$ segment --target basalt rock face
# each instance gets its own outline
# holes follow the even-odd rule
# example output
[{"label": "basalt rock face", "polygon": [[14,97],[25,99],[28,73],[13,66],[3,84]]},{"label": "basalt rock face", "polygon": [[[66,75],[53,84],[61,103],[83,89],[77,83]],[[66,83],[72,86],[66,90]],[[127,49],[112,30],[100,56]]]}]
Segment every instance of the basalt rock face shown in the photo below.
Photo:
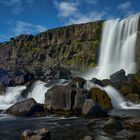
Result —
[{"label": "basalt rock face", "polygon": [[22,72],[27,71],[25,72],[30,72],[34,75],[38,77],[46,77],[45,73],[51,68],[55,66],[59,67],[70,68],[85,68],[96,65],[98,56],[99,49],[99,45],[101,37],[102,27],[103,21],[95,21],[97,22],[84,23],[86,24],[72,25],[63,27],[49,30],[45,32],[40,33],[34,36],[32,35],[21,35],[11,39],[9,42],[1,43],[0,44],[0,68],[9,72],[11,76],[8,76],[11,78],[15,76],[15,71],[17,70]]}]

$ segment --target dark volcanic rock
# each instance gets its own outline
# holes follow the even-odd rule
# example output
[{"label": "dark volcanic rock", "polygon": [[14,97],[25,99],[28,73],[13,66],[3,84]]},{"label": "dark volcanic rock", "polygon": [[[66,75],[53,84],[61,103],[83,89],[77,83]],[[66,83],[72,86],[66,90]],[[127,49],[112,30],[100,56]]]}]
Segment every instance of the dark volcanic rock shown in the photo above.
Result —
[{"label": "dark volcanic rock", "polygon": [[78,88],[84,88],[84,86],[86,82],[86,80],[80,77],[75,77],[70,81],[72,82],[68,83],[68,86]]},{"label": "dark volcanic rock", "polygon": [[76,96],[76,91],[74,89],[67,86],[64,86],[57,85],[53,86],[53,87],[49,89],[45,95],[45,101],[44,108],[47,109],[51,110],[64,111],[70,111],[72,108],[74,104],[75,94]]},{"label": "dark volcanic rock", "polygon": [[82,115],[86,117],[107,117],[108,116],[107,111],[103,110],[100,106],[91,99],[86,99],[86,100],[83,106],[82,111]]},{"label": "dark volcanic rock", "polygon": [[43,129],[33,131],[29,130],[25,130],[21,135],[21,136],[20,140],[51,140],[51,134],[49,130],[45,128],[41,128]]},{"label": "dark volcanic rock", "polygon": [[18,102],[16,103],[7,109],[6,112],[8,114],[10,114],[18,116],[37,116],[44,115],[44,111],[43,106],[37,103],[34,99],[31,98],[20,102]]},{"label": "dark volcanic rock", "polygon": [[107,120],[106,121],[103,126],[103,129],[104,131],[112,134],[122,130],[123,128],[124,130],[124,127],[122,123],[121,122],[121,121],[111,118],[110,118]]},{"label": "dark volcanic rock", "polygon": [[[47,73],[44,72],[49,68],[53,68],[54,65],[60,65],[60,68],[68,68],[81,69],[87,67],[94,66],[97,62],[96,57],[97,59],[99,47],[101,37],[102,27],[103,21],[95,21],[97,22],[92,22],[84,24],[66,26],[64,27],[53,29],[40,33],[34,36],[32,35],[20,35],[14,38],[11,38],[10,42],[0,43],[0,68],[4,70],[5,71],[11,71],[15,73],[17,71],[15,70],[27,71],[40,78],[42,77],[44,80],[47,76]],[[70,75],[70,73],[66,70],[60,69],[60,77],[64,78],[69,79]],[[21,83],[23,81],[21,77],[17,76],[16,81],[17,83]],[[28,80],[28,76],[24,79]]]},{"label": "dark volcanic rock", "polygon": [[59,85],[56,85],[54,86],[48,90],[46,94],[45,95],[45,101],[44,108],[47,110],[58,113],[63,114],[64,114],[64,115],[68,113],[68,114],[70,113],[77,114],[77,115],[81,114],[83,105],[85,100],[86,100],[87,96],[87,91],[82,89],[77,89],[72,87]]},{"label": "dark volcanic rock", "polygon": [[111,81],[116,82],[123,81],[121,80],[126,80],[128,78],[125,76],[125,72],[122,68],[121,70],[111,75],[110,76]]}]

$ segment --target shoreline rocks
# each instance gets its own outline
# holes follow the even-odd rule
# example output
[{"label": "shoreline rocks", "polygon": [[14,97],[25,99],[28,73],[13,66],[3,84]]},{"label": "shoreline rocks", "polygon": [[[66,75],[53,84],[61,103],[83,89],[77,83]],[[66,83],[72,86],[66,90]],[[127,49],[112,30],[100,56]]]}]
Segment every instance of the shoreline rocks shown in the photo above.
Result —
[{"label": "shoreline rocks", "polygon": [[21,133],[20,140],[51,140],[51,135],[50,131],[46,128],[44,128],[37,130],[33,131],[29,130],[25,130],[22,134]]},{"label": "shoreline rocks", "polygon": [[34,99],[30,98],[31,99],[27,99],[23,101],[19,102],[16,103],[7,109],[6,108],[6,113],[9,114],[17,116],[24,116],[28,117],[35,116],[33,117],[38,116],[44,116],[45,114],[44,110],[43,105],[37,103]]}]

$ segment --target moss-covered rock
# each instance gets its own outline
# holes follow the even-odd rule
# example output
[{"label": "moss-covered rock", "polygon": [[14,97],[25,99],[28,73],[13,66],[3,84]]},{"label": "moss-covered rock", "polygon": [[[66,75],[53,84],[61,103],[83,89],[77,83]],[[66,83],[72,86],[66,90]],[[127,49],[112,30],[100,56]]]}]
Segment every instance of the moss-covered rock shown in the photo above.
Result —
[{"label": "moss-covered rock", "polygon": [[90,96],[92,100],[93,98],[93,101],[97,102],[103,109],[107,110],[111,110],[112,108],[111,100],[105,91],[98,88],[93,88],[95,87],[91,88],[89,92],[90,92]]},{"label": "moss-covered rock", "polygon": [[138,93],[130,93],[125,97],[132,102],[136,103],[140,103],[140,94]]}]

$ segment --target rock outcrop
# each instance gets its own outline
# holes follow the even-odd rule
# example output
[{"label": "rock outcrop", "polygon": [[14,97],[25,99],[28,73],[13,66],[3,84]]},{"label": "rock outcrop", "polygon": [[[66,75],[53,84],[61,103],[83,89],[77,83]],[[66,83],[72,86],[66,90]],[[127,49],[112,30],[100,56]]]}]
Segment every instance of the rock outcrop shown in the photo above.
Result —
[{"label": "rock outcrop", "polygon": [[18,85],[24,82],[22,75],[17,77],[16,72],[17,71],[24,73],[26,72],[31,73],[37,78],[44,79],[48,76],[48,72],[50,72],[50,68],[53,72],[57,69],[61,68],[60,77],[65,78],[63,72],[63,68],[81,69],[96,65],[98,56],[99,49],[99,45],[101,37],[102,27],[103,21],[94,21],[96,22],[84,23],[86,24],[72,25],[58,28],[49,30],[38,34],[34,36],[32,35],[21,35],[11,39],[10,41],[4,43],[0,43],[0,68],[5,71],[9,73],[4,80],[6,82],[12,79],[15,83],[15,78]]}]

